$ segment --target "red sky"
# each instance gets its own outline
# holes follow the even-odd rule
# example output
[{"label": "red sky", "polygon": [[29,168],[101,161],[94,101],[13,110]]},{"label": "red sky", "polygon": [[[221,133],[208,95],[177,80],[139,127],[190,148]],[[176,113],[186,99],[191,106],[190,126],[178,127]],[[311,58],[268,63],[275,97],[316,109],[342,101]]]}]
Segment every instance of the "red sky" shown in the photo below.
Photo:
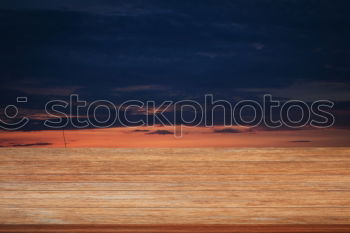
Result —
[{"label": "red sky", "polygon": [[[263,130],[250,130],[249,128],[225,127],[216,126],[214,127],[183,127],[183,137],[177,138],[171,133],[175,129],[171,126],[152,126],[150,127],[130,127],[99,129],[69,130],[65,130],[65,135],[67,146],[71,148],[84,147],[106,147],[110,148],[131,147],[291,147],[320,146],[324,147],[331,146],[350,146],[350,130],[338,129],[314,129],[269,131]],[[0,145],[3,147],[64,147],[63,131],[50,130],[50,131],[12,132],[0,132]]]}]

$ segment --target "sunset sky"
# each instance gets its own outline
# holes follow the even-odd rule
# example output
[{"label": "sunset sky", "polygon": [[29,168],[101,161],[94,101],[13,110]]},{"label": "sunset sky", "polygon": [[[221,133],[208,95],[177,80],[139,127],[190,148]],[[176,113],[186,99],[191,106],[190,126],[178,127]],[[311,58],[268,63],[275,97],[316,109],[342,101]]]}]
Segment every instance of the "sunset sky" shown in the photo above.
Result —
[{"label": "sunset sky", "polygon": [[[113,147],[208,147],[231,146],[243,147],[308,146],[350,146],[350,79],[350,2],[346,0],[308,0],[304,1],[284,0],[204,0],[198,1],[152,0],[148,1],[130,0],[126,1],[116,0],[52,0],[48,1],[32,0],[1,0],[0,5],[1,54],[0,73],[1,78],[0,95],[0,119],[6,123],[28,116],[30,122],[25,128],[12,132],[0,130],[0,147],[65,147]],[[335,115],[335,124],[329,129],[306,127],[296,130],[283,127],[271,130],[263,125],[256,127],[224,126],[224,114],[220,111],[214,112],[214,127],[194,126],[184,127],[184,133],[181,138],[174,138],[174,126],[160,126],[156,123],[146,127],[114,125],[105,129],[75,129],[70,125],[58,130],[44,128],[43,122],[51,117],[44,112],[46,102],[53,100],[68,100],[70,94],[78,94],[81,99],[90,103],[96,100],[107,100],[118,106],[126,100],[155,101],[157,106],[164,101],[194,100],[202,104],[206,94],[234,103],[246,99],[261,102],[263,94],[271,94],[276,100],[283,101],[294,99],[303,100],[309,104],[318,100],[332,100],[335,104],[331,112]],[[7,105],[17,105],[20,113],[10,121],[5,117],[4,111]],[[139,110],[124,112],[132,119],[142,119],[149,114]],[[28,103],[16,103],[17,97],[28,97]],[[88,117],[89,113],[84,108],[80,119]],[[98,115],[102,120],[107,112],[99,110]],[[173,109],[165,113],[170,116],[177,110]]]},{"label": "sunset sky", "polygon": [[93,147],[119,148],[132,147],[193,147],[299,147],[320,146],[325,147],[334,146],[338,146],[342,147],[349,146],[350,130],[333,129],[321,130],[310,129],[291,131],[252,131],[245,129],[230,128],[236,130],[227,130],[228,128],[216,127],[211,128],[203,127],[184,127],[182,138],[175,138],[173,134],[174,128],[169,126],[162,127],[156,126],[152,127],[126,127],[102,129],[69,130],[64,132],[64,138],[62,131],[53,130],[49,131],[38,131],[22,132],[0,133],[0,139],[3,146],[8,147],[65,147],[70,148]]}]

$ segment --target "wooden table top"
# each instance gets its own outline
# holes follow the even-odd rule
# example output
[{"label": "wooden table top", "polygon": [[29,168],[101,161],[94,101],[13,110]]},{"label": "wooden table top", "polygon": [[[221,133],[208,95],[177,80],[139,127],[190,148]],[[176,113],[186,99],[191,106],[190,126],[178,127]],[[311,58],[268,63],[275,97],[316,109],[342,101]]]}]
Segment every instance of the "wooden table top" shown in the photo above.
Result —
[{"label": "wooden table top", "polygon": [[[10,149],[0,148],[0,225],[0,232],[95,232],[96,227],[102,227],[96,232],[282,232],[281,227],[285,227],[283,232],[350,232],[350,228],[346,224],[350,224],[350,148],[296,148],[236,149],[232,148],[200,149],[30,149]],[[38,224],[28,226],[24,224]]]}]

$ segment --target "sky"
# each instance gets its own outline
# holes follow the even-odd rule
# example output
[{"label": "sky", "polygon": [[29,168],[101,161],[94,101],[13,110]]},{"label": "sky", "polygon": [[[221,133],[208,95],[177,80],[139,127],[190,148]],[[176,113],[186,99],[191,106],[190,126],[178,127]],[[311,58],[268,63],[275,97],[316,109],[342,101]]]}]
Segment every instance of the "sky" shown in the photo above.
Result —
[{"label": "sky", "polygon": [[[28,126],[15,132],[0,131],[0,146],[21,146],[58,147],[62,145],[61,130],[48,130],[43,127],[43,121],[49,118],[43,111],[46,103],[52,99],[67,100],[70,94],[77,94],[89,103],[102,99],[108,100],[117,105],[129,99],[144,101],[153,100],[158,104],[167,100],[174,101],[188,99],[203,102],[204,94],[212,94],[217,99],[223,99],[233,102],[245,99],[260,101],[263,94],[269,94],[282,101],[297,99],[311,103],[317,100],[332,100],[335,104],[331,112],[336,116],[333,128],[323,130],[306,128],[301,130],[279,129],[272,130],[262,127],[237,132],[231,128],[224,127],[222,113],[214,116],[214,127],[208,128],[201,126],[193,127],[181,139],[174,139],[170,128],[155,125],[139,131],[116,124],[108,129],[93,129],[77,130],[68,125],[65,130],[68,138],[68,146],[77,147],[90,145],[108,147],[227,146],[348,146],[350,106],[350,16],[348,12],[350,2],[345,0],[224,0],[220,1],[210,0],[151,0],[147,1],[137,0],[52,0],[48,1],[30,0],[1,0],[0,5],[0,29],[2,33],[0,40],[0,74],[1,78],[0,95],[0,118],[4,120],[4,107],[14,104],[19,107],[20,117],[26,116],[32,119]],[[143,112],[127,112],[133,119],[145,117]],[[15,99],[22,96],[29,98],[27,103],[18,104]],[[86,135],[83,142],[81,134]]]}]

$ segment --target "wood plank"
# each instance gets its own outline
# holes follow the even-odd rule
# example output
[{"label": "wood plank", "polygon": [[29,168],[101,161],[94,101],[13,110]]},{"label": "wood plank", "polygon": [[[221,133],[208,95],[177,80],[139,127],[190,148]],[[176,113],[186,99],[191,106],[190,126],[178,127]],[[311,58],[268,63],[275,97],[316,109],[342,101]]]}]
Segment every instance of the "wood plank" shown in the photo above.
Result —
[{"label": "wood plank", "polygon": [[230,223],[251,224],[317,224],[321,223],[326,224],[348,224],[350,221],[350,208],[254,208],[202,208],[0,208],[0,216],[7,216],[0,219],[0,224],[90,224],[94,223],[105,224],[199,224],[226,224]]},{"label": "wood plank", "polygon": [[54,174],[50,175],[0,175],[0,191],[41,190],[46,191],[63,190],[67,191],[82,190],[228,190],[232,191],[239,190],[245,191],[272,190],[300,190],[309,191],[313,190],[317,191],[326,190],[342,190],[346,191],[350,190],[350,176],[336,175],[214,175],[191,175],[189,180],[188,175],[57,175]]},{"label": "wood plank", "polygon": [[221,148],[214,149],[143,149],[102,149],[0,149],[0,223],[5,224],[172,224],[344,224],[350,223],[350,148],[292,148],[243,149]]},{"label": "wood plank", "polygon": [[350,207],[350,192],[330,191],[267,191],[263,190],[257,191],[110,191],[107,190],[103,191],[22,191],[14,191],[0,192],[0,208],[85,208],[89,207],[94,208],[189,208],[199,208],[203,207],[214,208],[261,207],[310,207],[337,207],[341,208]]},{"label": "wood plank", "polygon": [[279,175],[271,174],[256,174],[250,175],[246,174],[230,175],[222,175],[218,174],[214,175],[190,175],[191,180],[188,180],[189,176],[181,174],[177,175],[170,174],[160,175],[149,175],[145,174],[139,175],[127,175],[83,174],[84,175],[76,174],[72,175],[58,174],[17,174],[13,175],[0,175],[0,182],[15,182],[13,183],[22,182],[59,182],[57,183],[66,182],[94,182],[98,183],[102,182],[134,182],[138,183],[139,182],[152,183],[157,182],[161,183],[163,182],[178,183],[180,182],[196,184],[198,182],[246,182],[267,183],[271,182],[296,183],[304,182],[315,183],[319,182],[322,183],[343,183],[350,182],[350,176],[321,174],[320,175],[286,174],[277,174]]},{"label": "wood plank", "polygon": [[229,225],[225,224],[215,225],[193,225],[188,224],[186,225],[182,224],[170,225],[148,225],[143,224],[127,225],[80,225],[75,224],[73,225],[64,224],[38,225],[32,224],[30,225],[0,225],[0,232],[9,233],[73,233],[150,233],[225,233],[303,233],[346,233],[350,232],[350,225],[343,225],[339,224],[335,225],[319,224],[312,224],[307,225],[303,224],[275,225],[277,224],[261,225]]},{"label": "wood plank", "polygon": [[335,147],[331,149],[329,148],[237,148],[171,148],[119,149],[93,148],[70,148],[66,149],[60,148],[33,148],[29,149],[19,148],[0,148],[1,161],[17,161],[21,162],[28,161],[73,161],[129,161],[170,161],[217,161],[306,161],[350,161],[350,148]]},{"label": "wood plank", "polygon": [[[222,181],[203,181],[199,182],[193,181],[195,179],[188,180],[170,181],[161,181],[157,182],[156,180],[145,182],[123,181],[125,182],[100,182],[96,181],[88,182],[33,182],[29,181],[25,182],[0,182],[0,191],[74,191],[78,190],[85,191],[103,191],[107,190],[114,191],[156,191],[160,190],[165,191],[186,191],[190,190],[195,191],[214,191],[218,190],[227,191],[259,191],[263,190],[268,191],[277,191],[281,190],[288,191],[350,191],[350,182],[343,182],[339,181],[335,182],[321,182],[323,181],[313,182],[304,181],[298,182],[287,182],[288,176],[285,176],[285,182],[282,178],[280,182],[266,181],[224,181],[224,177]],[[251,179],[258,178],[258,176],[253,176]]]},{"label": "wood plank", "polygon": [[243,174],[317,174],[350,175],[350,162],[345,161],[339,162],[328,161],[324,162],[308,161],[305,162],[301,161],[296,162],[290,161],[286,162],[264,161],[256,161],[252,162],[240,161],[213,161],[209,162],[197,161],[195,163],[191,161],[144,161],[140,160],[134,161],[125,161],[121,159],[120,161],[65,161],[0,161],[0,174],[92,174],[132,174],[136,175],[163,174],[214,175],[223,174],[228,175]]}]

